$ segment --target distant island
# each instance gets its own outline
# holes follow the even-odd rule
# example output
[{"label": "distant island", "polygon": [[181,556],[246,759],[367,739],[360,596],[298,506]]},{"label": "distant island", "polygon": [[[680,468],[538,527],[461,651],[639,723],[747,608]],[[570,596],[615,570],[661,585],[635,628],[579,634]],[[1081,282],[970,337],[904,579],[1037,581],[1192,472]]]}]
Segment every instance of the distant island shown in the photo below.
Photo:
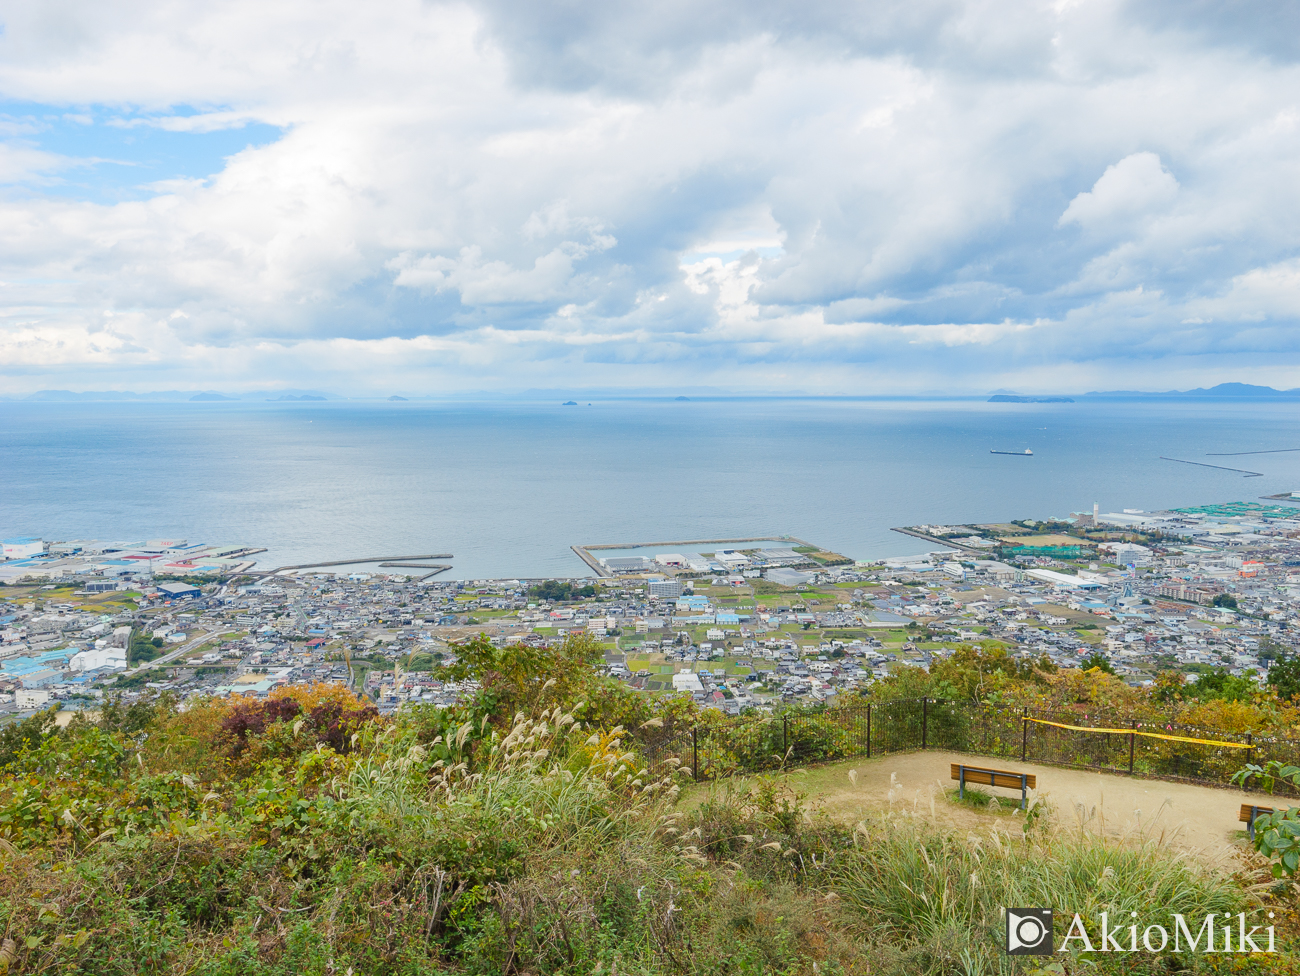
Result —
[{"label": "distant island", "polygon": [[[16,401],[61,403],[84,402],[215,402],[232,401],[285,402],[337,401],[351,399],[350,395],[312,389],[281,388],[230,392],[179,390],[142,392],[115,390],[97,391],[42,390],[26,394],[0,393],[0,401]],[[1028,404],[1144,400],[1257,401],[1300,401],[1300,388],[1284,389],[1238,382],[1225,382],[1206,388],[1161,391],[1119,390],[1040,394],[1026,394],[1010,389],[996,389],[983,394],[989,403],[1023,403]],[[711,399],[768,399],[769,395],[751,395],[732,391],[710,390],[705,393]],[[935,397],[964,399],[981,395],[972,393],[936,394],[932,391],[924,394],[897,394],[898,399],[909,400]],[[361,400],[385,399],[391,402],[401,402],[410,399],[396,394],[387,397],[362,390],[356,394]],[[689,396],[637,390],[634,395],[662,396],[673,402],[692,402]],[[554,391],[530,390],[521,395],[545,400],[554,395]],[[841,395],[808,397],[815,400],[837,400],[846,398]],[[512,399],[521,394],[500,393],[502,399]],[[422,395],[415,399],[435,400],[443,397]],[[566,400],[564,406],[579,406],[578,400]],[[477,395],[493,398],[492,391],[480,391]],[[874,396],[869,399],[895,399]],[[455,399],[460,394],[446,394]]]},{"label": "distant island", "polygon": [[1184,391],[1145,392],[1141,391],[1111,391],[1091,392],[1084,395],[1089,398],[1267,398],[1282,398],[1293,399],[1300,398],[1300,389],[1278,390],[1271,387],[1233,382],[1227,382],[1208,388],[1200,388]]},{"label": "distant island", "polygon": [[[1209,400],[1238,399],[1300,399],[1300,389],[1279,390],[1271,387],[1234,382],[1226,382],[1211,387],[1180,391],[1174,390],[1157,392],[1130,390],[1108,391],[1095,391],[1077,395],[1078,399],[1086,400],[1171,399],[1205,399]],[[1024,395],[1008,390],[997,390],[989,397],[987,402],[1016,403],[1076,403],[1076,397],[1057,395]]]}]

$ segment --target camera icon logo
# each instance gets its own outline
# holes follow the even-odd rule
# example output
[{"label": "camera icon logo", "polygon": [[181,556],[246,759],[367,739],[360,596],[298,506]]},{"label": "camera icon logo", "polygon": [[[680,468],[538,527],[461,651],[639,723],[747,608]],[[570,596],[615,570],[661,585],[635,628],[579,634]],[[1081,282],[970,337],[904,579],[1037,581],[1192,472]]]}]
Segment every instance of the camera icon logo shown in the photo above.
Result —
[{"label": "camera icon logo", "polygon": [[1006,916],[1006,953],[1013,955],[1051,955],[1053,951],[1053,926],[1051,909],[1030,908],[1007,908],[1005,912]]}]

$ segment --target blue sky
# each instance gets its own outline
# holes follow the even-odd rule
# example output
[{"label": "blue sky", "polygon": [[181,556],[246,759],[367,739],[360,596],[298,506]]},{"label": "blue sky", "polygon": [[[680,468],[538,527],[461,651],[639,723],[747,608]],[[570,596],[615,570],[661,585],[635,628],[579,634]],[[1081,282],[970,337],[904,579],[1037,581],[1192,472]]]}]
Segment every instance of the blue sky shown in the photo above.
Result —
[{"label": "blue sky", "polygon": [[[0,102],[0,126],[11,145],[24,146],[56,158],[60,161],[23,188],[42,194],[101,204],[143,199],[157,194],[157,184],[177,180],[203,180],[223,169],[227,158],[247,148],[267,145],[281,137],[281,129],[251,120],[231,127],[202,132],[173,131],[159,125],[157,116],[135,111],[128,106],[62,106],[7,100]],[[189,106],[177,106],[166,115],[171,120],[202,115]]]},{"label": "blue sky", "polygon": [[581,387],[839,394],[1188,388],[1232,380],[1300,387],[1300,52],[1291,8],[1260,4],[1102,0],[746,3],[434,3],[404,0],[372,8],[330,0],[221,3],[55,0],[39,5],[0,1],[0,368],[7,390],[319,387],[366,394]]}]

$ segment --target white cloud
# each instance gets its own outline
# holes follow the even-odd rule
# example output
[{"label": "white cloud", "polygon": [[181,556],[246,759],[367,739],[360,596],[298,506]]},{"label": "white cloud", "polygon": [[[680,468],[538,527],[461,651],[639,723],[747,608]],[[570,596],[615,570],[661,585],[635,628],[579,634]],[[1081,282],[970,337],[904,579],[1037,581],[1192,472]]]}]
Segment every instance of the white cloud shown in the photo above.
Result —
[{"label": "white cloud", "polygon": [[[1179,376],[1205,370],[1205,382],[1296,362],[1300,305],[1300,193],[1293,170],[1300,147],[1297,64],[1139,15],[1119,0],[1078,4],[928,0],[870,5],[745,3],[707,10],[668,0],[637,8],[514,2],[347,4],[340,0],[51,2],[9,5],[0,42],[0,94],[50,108],[0,126],[0,181],[18,188],[0,197],[0,366],[19,385],[214,384],[230,374],[251,385],[314,369],[346,388],[367,389],[396,370],[431,387],[534,387],[544,375],[643,385],[719,376],[735,388],[787,384],[790,369],[842,392],[881,382],[954,388],[1031,387],[1015,374],[1084,383],[1093,375],[1149,386],[1155,363],[1178,359]],[[42,143],[43,118],[76,115],[78,127],[108,116],[129,132],[196,139],[259,122],[279,127],[280,138],[214,163],[211,174],[154,180],[140,199],[108,204],[94,197],[95,166]]]},{"label": "white cloud", "polygon": [[0,142],[0,184],[32,183],[47,184],[57,178],[56,174],[76,165],[76,161],[55,153],[43,151],[24,141],[13,140],[8,142]]},{"label": "white cloud", "polygon": [[1057,222],[1062,225],[1074,223],[1090,229],[1108,225],[1129,223],[1155,210],[1168,207],[1176,198],[1179,187],[1177,180],[1162,166],[1158,154],[1139,151],[1108,167],[1090,191],[1078,193]]}]

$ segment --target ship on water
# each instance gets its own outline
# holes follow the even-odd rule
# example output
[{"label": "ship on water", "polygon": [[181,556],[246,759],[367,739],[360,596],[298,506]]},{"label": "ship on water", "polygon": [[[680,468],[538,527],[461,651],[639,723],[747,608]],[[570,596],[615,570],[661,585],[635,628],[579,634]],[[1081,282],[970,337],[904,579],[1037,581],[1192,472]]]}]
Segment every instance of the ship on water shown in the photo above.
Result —
[{"label": "ship on water", "polygon": [[1016,456],[1032,456],[1033,454],[1032,450],[1027,449],[1022,452],[991,450],[990,453],[994,454]]}]

